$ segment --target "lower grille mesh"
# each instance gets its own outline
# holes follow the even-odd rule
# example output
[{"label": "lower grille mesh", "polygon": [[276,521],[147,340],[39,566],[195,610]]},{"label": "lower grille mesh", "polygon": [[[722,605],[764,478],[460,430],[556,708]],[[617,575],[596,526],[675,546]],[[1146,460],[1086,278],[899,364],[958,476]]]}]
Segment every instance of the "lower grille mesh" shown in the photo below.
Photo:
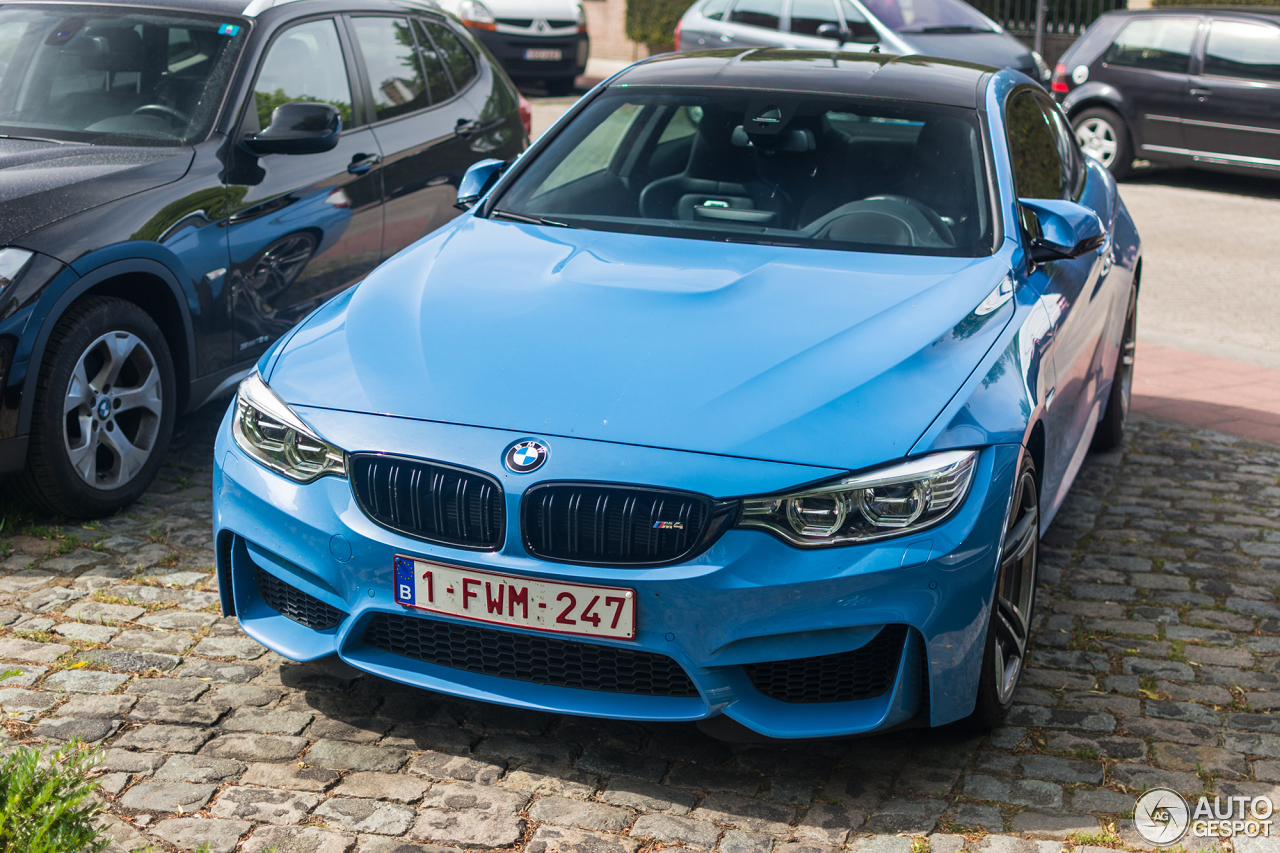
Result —
[{"label": "lower grille mesh", "polygon": [[438,665],[486,675],[561,687],[652,696],[695,697],[699,695],[692,681],[676,661],[664,655],[541,636],[535,636],[403,615],[376,613],[364,635],[364,643],[380,650]]},{"label": "lower grille mesh", "polygon": [[862,700],[880,696],[889,690],[895,679],[907,632],[906,625],[890,625],[885,627],[869,642],[856,650],[832,655],[745,665],[744,669],[752,683],[760,693],[783,702],[794,703],[818,703]]},{"label": "lower grille mesh", "polygon": [[329,630],[340,624],[347,614],[292,586],[260,568],[256,568],[256,577],[260,593],[268,606],[285,616],[307,627],[317,630]]}]

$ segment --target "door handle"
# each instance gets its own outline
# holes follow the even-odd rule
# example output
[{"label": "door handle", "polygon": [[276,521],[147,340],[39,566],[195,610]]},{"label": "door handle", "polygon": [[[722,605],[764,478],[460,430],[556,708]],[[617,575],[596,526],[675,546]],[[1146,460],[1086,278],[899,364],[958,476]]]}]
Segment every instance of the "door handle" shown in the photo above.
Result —
[{"label": "door handle", "polygon": [[475,133],[481,129],[481,124],[477,121],[459,118],[455,126],[455,134],[459,136],[468,136]]},{"label": "door handle", "polygon": [[372,168],[380,163],[380,156],[375,154],[357,154],[352,157],[351,162],[347,168],[347,172],[354,175],[362,175],[368,173]]},{"label": "door handle", "polygon": [[1203,101],[1213,94],[1212,90],[1201,88],[1190,88],[1190,94],[1202,101]]},{"label": "door handle", "polygon": [[726,43],[731,42],[732,38],[729,36],[723,34],[719,36],[719,40]]}]

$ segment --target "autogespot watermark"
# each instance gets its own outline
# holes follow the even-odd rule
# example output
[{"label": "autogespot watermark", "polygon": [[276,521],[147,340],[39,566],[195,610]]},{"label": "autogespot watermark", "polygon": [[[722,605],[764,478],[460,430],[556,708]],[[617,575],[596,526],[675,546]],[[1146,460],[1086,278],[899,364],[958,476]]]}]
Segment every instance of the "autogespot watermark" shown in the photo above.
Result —
[{"label": "autogespot watermark", "polygon": [[1269,797],[1202,795],[1193,808],[1180,794],[1169,789],[1157,788],[1146,792],[1136,801],[1134,818],[1135,828],[1144,839],[1159,846],[1175,845],[1187,835],[1198,837],[1270,836],[1273,804]]}]

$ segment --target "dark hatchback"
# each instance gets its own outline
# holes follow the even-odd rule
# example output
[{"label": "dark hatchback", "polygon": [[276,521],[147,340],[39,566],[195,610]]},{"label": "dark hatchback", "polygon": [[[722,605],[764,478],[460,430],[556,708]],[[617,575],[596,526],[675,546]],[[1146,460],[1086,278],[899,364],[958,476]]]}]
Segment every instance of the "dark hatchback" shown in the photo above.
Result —
[{"label": "dark hatchback", "polygon": [[456,216],[456,189],[466,168],[478,159],[515,157],[529,142],[514,86],[467,30],[434,6],[419,2],[314,0],[308,2],[155,0],[147,6],[29,3],[0,5],[0,397],[0,468],[18,497],[44,511],[80,517],[108,513],[141,495],[160,465],[176,415],[231,391],[268,346],[327,298],[360,280],[379,263]]},{"label": "dark hatchback", "polygon": [[1107,13],[1061,58],[1050,86],[1071,119],[1082,148],[1097,157],[1119,177],[1130,172],[1135,157],[1152,161],[1253,174],[1276,174],[1280,167],[1280,7],[1184,7]]}]

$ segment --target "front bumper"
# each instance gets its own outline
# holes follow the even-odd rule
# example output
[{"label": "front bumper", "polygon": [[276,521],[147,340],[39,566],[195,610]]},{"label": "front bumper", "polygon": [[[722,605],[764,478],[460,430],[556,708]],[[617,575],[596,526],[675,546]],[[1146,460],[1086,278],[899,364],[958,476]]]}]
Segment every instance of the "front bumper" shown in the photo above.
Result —
[{"label": "front bumper", "polygon": [[[540,79],[572,77],[584,73],[589,53],[589,37],[587,33],[578,33],[566,35],[523,35],[481,30],[470,30],[488,49],[512,78],[523,79]],[[532,60],[524,58],[526,49],[560,49],[561,60]]]},{"label": "front bumper", "polygon": [[[605,568],[544,562],[527,555],[520,537],[518,507],[523,490],[543,480],[587,480],[640,483],[725,496],[768,492],[831,475],[823,469],[557,438],[551,460],[534,474],[514,475],[501,468],[501,453],[519,433],[300,408],[299,414],[328,439],[351,450],[377,450],[453,462],[486,471],[503,482],[509,521],[504,546],[495,552],[466,551],[422,543],[378,526],[360,510],[347,480],[328,476],[305,486],[282,478],[243,455],[230,436],[230,409],[215,444],[214,520],[223,611],[237,614],[246,633],[290,659],[309,660],[335,655],[363,671],[443,693],[537,710],[622,719],[684,722],[723,714],[772,738],[824,737],[881,730],[914,721],[937,726],[967,716],[973,708],[1002,529],[1019,448],[1001,445],[983,449],[969,496],[955,517],[919,535],[862,546],[809,551],[792,547],[763,532],[731,529],[703,554],[681,564],[656,568]],[[377,649],[364,636],[379,613],[404,618],[408,611],[393,601],[393,557],[398,554],[521,576],[628,587],[637,593],[637,633],[635,641],[571,638],[591,645],[633,650],[673,658],[695,684],[697,695],[649,695],[555,686],[448,667]],[[833,655],[865,647],[886,626],[906,626],[891,684],[881,695],[852,701],[783,702],[757,690],[747,665]],[[257,572],[264,572],[339,613],[337,626],[318,631],[286,617],[265,602]],[[459,625],[476,624],[442,615],[408,615]],[[484,629],[540,638],[546,634],[507,627]]]}]

